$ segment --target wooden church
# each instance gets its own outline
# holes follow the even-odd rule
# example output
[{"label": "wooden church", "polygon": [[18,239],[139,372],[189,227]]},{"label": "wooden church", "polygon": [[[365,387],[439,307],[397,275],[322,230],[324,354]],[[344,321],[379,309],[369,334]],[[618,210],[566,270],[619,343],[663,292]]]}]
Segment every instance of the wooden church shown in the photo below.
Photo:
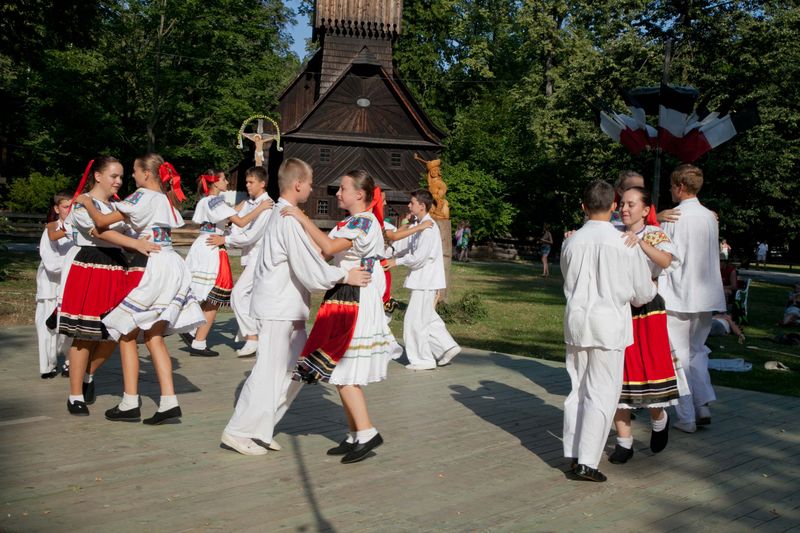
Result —
[{"label": "wooden church", "polygon": [[313,195],[303,208],[322,227],[330,227],[344,216],[335,199],[336,180],[350,169],[365,169],[387,193],[389,212],[404,212],[409,191],[419,188],[424,166],[413,159],[415,151],[426,160],[437,159],[443,134],[430,120],[395,73],[393,66],[393,45],[401,34],[402,0],[316,0],[312,39],[319,43],[319,49],[279,97],[282,153],[273,146],[269,156],[270,181],[277,182],[277,167],[284,158],[297,157],[311,164],[315,171],[315,185]]}]

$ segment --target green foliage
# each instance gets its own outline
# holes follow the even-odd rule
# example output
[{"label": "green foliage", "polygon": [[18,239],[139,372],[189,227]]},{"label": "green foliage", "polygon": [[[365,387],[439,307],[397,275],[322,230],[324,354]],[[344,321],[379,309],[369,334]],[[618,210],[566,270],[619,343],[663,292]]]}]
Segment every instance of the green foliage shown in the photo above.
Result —
[{"label": "green foliage", "polygon": [[13,180],[9,192],[8,201],[6,206],[9,210],[26,213],[47,213],[52,206],[52,199],[55,194],[70,189],[70,179],[64,176],[45,176],[37,172],[33,172],[26,178]]},{"label": "green foliage", "polygon": [[459,163],[455,165],[444,165],[442,170],[444,178],[448,185],[447,197],[450,207],[450,216],[455,226],[460,220],[469,220],[474,240],[480,240],[505,234],[508,230],[516,213],[516,208],[507,201],[503,183],[490,174],[481,170],[471,168],[465,163]]},{"label": "green foliage", "polygon": [[458,301],[451,303],[439,303],[437,307],[437,312],[445,323],[473,324],[479,320],[488,317],[488,310],[479,293],[473,290],[467,290]]}]

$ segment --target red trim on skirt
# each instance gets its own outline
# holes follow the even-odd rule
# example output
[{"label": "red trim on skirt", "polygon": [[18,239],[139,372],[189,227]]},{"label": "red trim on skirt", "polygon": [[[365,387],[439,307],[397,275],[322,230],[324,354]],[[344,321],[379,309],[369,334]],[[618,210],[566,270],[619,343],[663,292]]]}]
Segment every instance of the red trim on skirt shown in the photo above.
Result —
[{"label": "red trim on skirt", "polygon": [[219,248],[219,267],[214,286],[208,294],[207,299],[222,306],[230,304],[231,291],[234,285],[229,257],[225,248]]}]

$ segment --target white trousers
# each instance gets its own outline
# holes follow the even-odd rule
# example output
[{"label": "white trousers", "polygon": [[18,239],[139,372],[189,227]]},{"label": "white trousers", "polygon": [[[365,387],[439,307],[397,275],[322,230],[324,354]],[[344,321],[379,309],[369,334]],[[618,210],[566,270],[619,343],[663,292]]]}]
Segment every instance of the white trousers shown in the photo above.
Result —
[{"label": "white trousers", "polygon": [[715,393],[711,383],[708,368],[708,355],[709,351],[705,346],[705,342],[709,334],[712,323],[712,312],[692,313],[684,313],[667,311],[667,322],[670,344],[686,375],[691,395],[681,396],[676,409],[677,417],[680,422],[695,422],[696,418],[695,411],[697,407],[702,406],[716,399]]},{"label": "white trousers", "polygon": [[564,404],[563,444],[565,457],[578,459],[578,463],[594,468],[598,467],[613,421],[621,391],[624,365],[624,350],[608,350],[568,346],[566,350],[566,367],[571,380],[572,388]]},{"label": "white trousers", "polygon": [[411,290],[409,303],[405,313],[403,338],[409,363],[417,365],[436,365],[436,361],[447,351],[458,346],[447,330],[443,321],[435,310],[436,290]]},{"label": "white trousers", "polygon": [[259,439],[266,443],[271,443],[275,427],[284,415],[302,387],[302,382],[292,381],[291,375],[307,339],[307,334],[304,321],[282,321],[258,320],[258,332],[259,338],[256,362],[242,389],[233,414],[224,431],[233,436]]},{"label": "white trousers", "polygon": [[256,267],[255,262],[251,260],[245,267],[242,273],[232,289],[231,298],[231,306],[234,312],[239,329],[238,335],[243,339],[250,335],[256,335],[258,332],[258,321],[249,315],[254,278],[254,272]]},{"label": "white trousers", "polygon": [[35,319],[38,343],[40,374],[48,373],[56,368],[57,364],[57,356],[60,351],[68,350],[71,343],[71,339],[57,333],[48,329],[45,323],[57,307],[57,298],[37,300],[35,315]]}]

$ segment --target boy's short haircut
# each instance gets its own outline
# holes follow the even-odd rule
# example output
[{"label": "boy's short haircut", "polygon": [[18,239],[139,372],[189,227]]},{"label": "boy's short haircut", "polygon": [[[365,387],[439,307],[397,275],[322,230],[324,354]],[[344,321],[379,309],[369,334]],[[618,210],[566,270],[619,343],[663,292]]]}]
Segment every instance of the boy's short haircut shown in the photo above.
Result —
[{"label": "boy's short haircut", "polygon": [[62,191],[57,193],[53,197],[53,205],[58,206],[61,202],[66,201],[70,201],[71,203],[72,198],[72,194],[66,191]]},{"label": "boy's short haircut", "polygon": [[418,202],[424,204],[426,208],[426,212],[429,212],[433,204],[433,198],[431,194],[428,190],[424,189],[417,189],[411,193],[411,197],[416,198]]},{"label": "boy's short haircut", "polygon": [[262,166],[255,166],[248,169],[245,173],[245,177],[251,176],[262,182],[266,183],[268,180],[268,175],[266,169]]},{"label": "boy's short haircut", "polygon": [[615,197],[615,189],[608,183],[601,180],[592,181],[584,190],[583,197],[583,203],[584,207],[590,214],[599,213],[610,211]]},{"label": "boy's short haircut", "polygon": [[675,168],[670,177],[671,184],[677,186],[683,185],[688,193],[695,195],[699,192],[703,184],[703,173],[700,168],[690,164],[682,164]]},{"label": "boy's short haircut", "polygon": [[281,163],[278,172],[278,184],[281,191],[288,190],[295,182],[310,179],[313,175],[313,171],[310,165],[304,161],[296,158],[288,158]]}]

